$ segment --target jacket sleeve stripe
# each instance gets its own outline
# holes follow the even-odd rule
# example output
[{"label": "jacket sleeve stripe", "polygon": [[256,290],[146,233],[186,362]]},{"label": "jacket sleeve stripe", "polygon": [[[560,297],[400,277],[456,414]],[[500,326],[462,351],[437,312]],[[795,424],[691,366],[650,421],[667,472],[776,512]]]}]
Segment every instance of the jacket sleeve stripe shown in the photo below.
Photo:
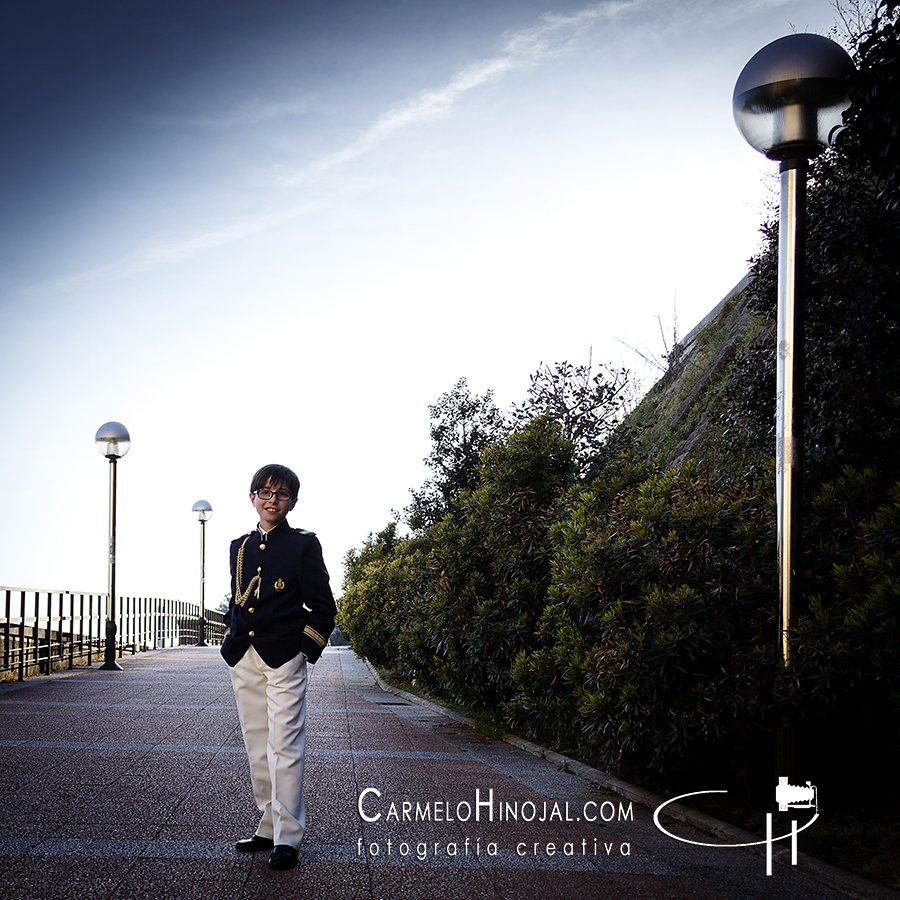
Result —
[{"label": "jacket sleeve stripe", "polygon": [[318,632],[308,625],[304,629],[303,633],[309,637],[324,648],[327,642],[325,638]]}]

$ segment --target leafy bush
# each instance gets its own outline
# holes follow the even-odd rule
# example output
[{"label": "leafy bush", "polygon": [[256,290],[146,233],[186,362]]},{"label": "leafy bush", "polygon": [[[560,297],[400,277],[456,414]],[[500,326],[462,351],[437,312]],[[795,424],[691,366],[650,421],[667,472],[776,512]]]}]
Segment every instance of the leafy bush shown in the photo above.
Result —
[{"label": "leafy bush", "polygon": [[812,776],[831,784],[833,793],[842,788],[848,792],[845,799],[858,801],[861,791],[867,791],[866,804],[898,799],[896,779],[886,777],[900,752],[900,483],[893,484],[884,503],[875,502],[884,494],[875,471],[846,469],[837,481],[825,485],[814,499],[807,556],[809,606],[794,628],[790,699],[796,709],[801,754]]},{"label": "leafy bush", "polygon": [[547,609],[540,623],[542,646],[519,654],[511,671],[518,691],[505,708],[512,727],[639,782],[672,790],[712,778],[764,794],[771,790],[774,722],[787,712],[794,720],[803,775],[827,786],[831,803],[857,800],[861,786],[873,792],[866,803],[896,801],[897,787],[886,777],[900,749],[900,482],[885,493],[874,470],[845,470],[840,479],[822,486],[811,502],[804,554],[808,607],[797,614],[792,632],[792,663],[785,679],[777,646],[777,603],[771,481],[750,487],[703,470],[694,463],[641,479],[648,465],[631,460],[616,491],[600,481],[579,497],[568,517],[553,529],[557,545]]},{"label": "leafy bush", "polygon": [[442,696],[473,707],[496,705],[511,693],[509,669],[518,651],[534,646],[537,621],[544,609],[552,552],[550,529],[558,515],[558,503],[575,476],[572,444],[562,438],[557,424],[541,416],[483,452],[479,488],[459,495],[452,511],[431,532],[431,587],[402,636],[398,654],[403,671]]},{"label": "leafy bush", "polygon": [[356,651],[377,666],[394,667],[398,656],[398,641],[401,630],[411,614],[417,585],[427,568],[427,543],[422,539],[398,539],[396,523],[391,523],[375,536],[370,535],[362,550],[347,553],[345,582],[338,615],[338,625]]},{"label": "leafy bush", "polygon": [[678,778],[700,769],[708,775],[727,760],[728,775],[748,776],[760,734],[767,724],[777,663],[775,652],[773,541],[770,488],[750,488],[700,470],[694,462],[672,471],[655,474],[611,498],[601,483],[583,498],[554,532],[557,544],[549,606],[540,625],[548,644],[533,654],[520,654],[513,671],[519,690],[507,708],[513,724],[538,737],[558,736],[576,752],[612,771],[641,775],[645,783],[655,777]]}]

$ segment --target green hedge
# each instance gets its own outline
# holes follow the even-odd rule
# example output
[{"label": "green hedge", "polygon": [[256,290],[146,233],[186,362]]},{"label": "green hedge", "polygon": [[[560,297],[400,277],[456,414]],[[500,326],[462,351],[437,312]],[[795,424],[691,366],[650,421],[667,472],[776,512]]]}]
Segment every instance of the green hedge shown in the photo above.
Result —
[{"label": "green hedge", "polygon": [[725,480],[688,463],[677,469],[652,475],[611,497],[603,483],[583,495],[553,532],[557,543],[549,605],[541,624],[546,645],[535,653],[519,655],[514,672],[519,692],[507,708],[511,723],[538,738],[556,738],[581,756],[619,774],[643,773],[645,781],[711,770],[727,759],[729,775],[746,778],[771,709],[777,661],[774,652],[772,515],[767,487],[749,487]]},{"label": "green hedge", "polygon": [[783,677],[778,650],[772,478],[750,485],[703,469],[694,462],[663,472],[651,461],[625,453],[588,489],[572,485],[571,448],[550,422],[541,419],[491,448],[485,455],[479,488],[459,496],[454,512],[424,535],[400,540],[393,524],[348,557],[348,577],[338,620],[355,649],[376,664],[394,669],[441,697],[470,707],[500,709],[511,729],[644,784],[668,789],[715,780],[733,789],[771,791],[774,724],[784,713],[794,717],[804,775],[830,785],[834,799],[854,766],[854,785],[888,772],[900,746],[900,483],[885,490],[874,471],[845,470],[840,479],[821,487],[809,505],[805,543],[806,603],[796,617],[790,678]]}]

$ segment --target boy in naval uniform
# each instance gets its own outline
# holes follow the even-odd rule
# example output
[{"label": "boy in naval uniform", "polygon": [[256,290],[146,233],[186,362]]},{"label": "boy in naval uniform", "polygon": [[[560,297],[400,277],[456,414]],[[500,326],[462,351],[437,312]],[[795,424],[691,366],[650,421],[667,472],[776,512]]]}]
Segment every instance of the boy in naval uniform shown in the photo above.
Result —
[{"label": "boy in naval uniform", "polygon": [[260,519],[256,529],[232,542],[230,550],[232,597],[225,619],[227,630],[221,652],[229,667],[250,768],[254,798],[263,816],[254,835],[234,845],[239,852],[271,851],[267,865],[278,870],[296,866],[299,846],[305,831],[305,808],[303,792],[307,665],[316,663],[334,627],[336,609],[319,542],[314,533],[289,527],[286,518],[297,502],[300,481],[294,472],[280,464],[260,468],[251,481],[250,499]]}]

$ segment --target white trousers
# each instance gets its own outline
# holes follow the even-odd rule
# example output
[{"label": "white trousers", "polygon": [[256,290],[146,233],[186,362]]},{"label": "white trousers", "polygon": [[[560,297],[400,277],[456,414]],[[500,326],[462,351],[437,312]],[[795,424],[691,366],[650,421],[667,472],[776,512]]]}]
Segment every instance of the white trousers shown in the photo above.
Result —
[{"label": "white trousers", "polygon": [[299,847],[306,827],[303,790],[307,673],[306,659],[301,654],[278,668],[269,668],[252,646],[230,671],[246,749],[249,760],[254,798],[263,816],[256,832],[259,836],[273,839],[275,844]]}]

